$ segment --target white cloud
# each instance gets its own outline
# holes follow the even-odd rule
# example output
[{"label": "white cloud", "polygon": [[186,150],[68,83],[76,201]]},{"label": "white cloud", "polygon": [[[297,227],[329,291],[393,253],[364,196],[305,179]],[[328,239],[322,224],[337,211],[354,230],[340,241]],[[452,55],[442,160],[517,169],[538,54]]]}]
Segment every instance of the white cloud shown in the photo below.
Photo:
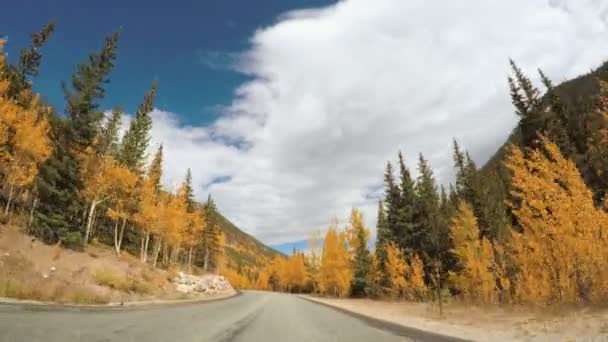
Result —
[{"label": "white cloud", "polygon": [[[608,33],[608,2],[599,0],[471,0],[467,1],[389,0],[347,0],[323,9],[293,12],[282,16],[276,24],[258,31],[252,36],[252,48],[244,54],[240,68],[254,77],[238,89],[232,104],[211,127],[181,127],[175,115],[159,111],[154,112],[153,139],[166,145],[166,181],[180,182],[187,167],[192,167],[201,199],[210,191],[225,214],[238,225],[269,244],[303,238],[312,229],[326,226],[332,216],[345,217],[352,206],[362,207],[372,227],[377,204],[370,194],[381,181],[385,161],[402,149],[412,170],[419,152],[427,156],[441,181],[451,178],[450,142],[454,136],[468,149],[479,163],[483,163],[505,139],[516,122],[506,86],[509,56],[530,74],[539,66],[556,81],[575,76],[599,65],[606,58],[605,39]],[[228,181],[202,188],[220,176],[230,177]]]}]

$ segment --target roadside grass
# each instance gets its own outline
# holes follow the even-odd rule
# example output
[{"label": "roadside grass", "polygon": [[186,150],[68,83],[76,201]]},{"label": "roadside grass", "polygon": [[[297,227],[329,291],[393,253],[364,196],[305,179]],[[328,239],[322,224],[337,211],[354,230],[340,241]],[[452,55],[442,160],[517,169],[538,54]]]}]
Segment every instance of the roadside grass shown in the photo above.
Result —
[{"label": "roadside grass", "polygon": [[109,287],[116,290],[129,293],[146,294],[150,294],[154,292],[154,288],[152,284],[143,279],[132,275],[123,276],[106,269],[107,270],[101,270],[94,273],[94,279],[97,284]]},{"label": "roadside grass", "polygon": [[23,281],[15,279],[8,279],[0,276],[0,297],[24,300],[31,300],[45,302],[83,304],[105,304],[109,303],[109,297],[99,294],[87,289],[78,287],[69,289],[64,286],[49,286],[41,282]]}]

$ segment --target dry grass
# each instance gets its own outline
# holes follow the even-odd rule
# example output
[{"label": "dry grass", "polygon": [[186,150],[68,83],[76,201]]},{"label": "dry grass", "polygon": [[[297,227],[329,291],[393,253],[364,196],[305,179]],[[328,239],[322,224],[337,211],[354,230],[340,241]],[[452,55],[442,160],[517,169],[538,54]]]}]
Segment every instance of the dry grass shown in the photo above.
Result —
[{"label": "dry grass", "polygon": [[42,281],[25,281],[18,279],[11,279],[0,277],[0,297],[28,300],[33,300],[45,302],[84,304],[105,304],[109,302],[109,297],[88,289],[82,287],[76,286],[69,288],[63,285],[47,284]]},{"label": "dry grass", "polygon": [[123,276],[115,273],[109,270],[103,270],[95,272],[94,277],[95,281],[100,285],[109,287],[116,290],[129,293],[146,294],[151,294],[154,290],[153,286],[145,280],[133,275],[129,275]]}]

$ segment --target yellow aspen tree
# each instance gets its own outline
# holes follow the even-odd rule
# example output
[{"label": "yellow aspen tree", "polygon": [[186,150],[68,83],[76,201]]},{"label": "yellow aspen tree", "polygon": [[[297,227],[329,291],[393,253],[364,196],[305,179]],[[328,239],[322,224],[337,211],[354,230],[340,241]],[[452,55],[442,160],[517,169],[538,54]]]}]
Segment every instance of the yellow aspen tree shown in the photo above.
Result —
[{"label": "yellow aspen tree", "polygon": [[409,266],[404,259],[401,251],[395,243],[391,241],[385,245],[386,260],[385,265],[385,271],[388,282],[388,286],[384,291],[393,297],[399,297],[405,295],[407,288],[407,282],[406,277],[409,272]]},{"label": "yellow aspen tree", "polygon": [[[116,254],[120,254],[126,225],[132,211],[133,201],[132,199],[135,195],[138,180],[138,176],[129,169],[114,162],[112,167],[105,171],[105,177],[110,183],[107,194],[108,204],[107,214],[111,219],[115,221],[114,230],[114,246]],[[119,222],[121,222],[120,231],[118,228]]]},{"label": "yellow aspen tree", "polygon": [[368,241],[371,234],[369,229],[365,228],[363,220],[363,216],[360,210],[353,208],[350,215],[349,219],[349,223],[345,230],[346,240],[348,244],[348,250],[351,261],[354,260],[356,251],[360,244],[361,240],[358,234],[359,230],[363,228],[365,241]]},{"label": "yellow aspen tree", "polygon": [[142,230],[142,234],[140,246],[140,260],[145,263],[147,260],[149,243],[151,235],[158,232],[160,228],[159,225],[160,224],[161,212],[164,209],[162,205],[161,197],[162,160],[163,159],[162,144],[153,158],[152,162],[144,179],[140,183],[137,211],[133,218],[137,225]]},{"label": "yellow aspen tree", "polygon": [[511,252],[518,270],[513,286],[515,299],[522,302],[545,303],[572,303],[597,300],[603,286],[602,277],[606,272],[606,231],[608,227],[608,218],[603,210],[595,207],[591,192],[585,185],[575,164],[562,156],[557,146],[542,135],[539,140],[540,147],[525,153],[516,147],[512,147],[505,164],[512,172],[512,197],[509,204],[521,231],[512,233]]},{"label": "yellow aspen tree", "polygon": [[259,290],[269,290],[271,289],[270,284],[270,279],[272,274],[271,271],[270,267],[266,266],[267,267],[262,268],[258,274],[258,278],[257,279],[254,287]]},{"label": "yellow aspen tree", "polygon": [[319,285],[321,293],[339,297],[347,295],[350,289],[351,270],[348,251],[346,247],[346,242],[343,234],[337,232],[336,224],[332,223],[325,237],[321,262]]},{"label": "yellow aspen tree", "polygon": [[414,254],[410,261],[410,265],[407,280],[408,285],[407,286],[409,294],[410,299],[415,300],[426,300],[429,291],[424,281],[425,275],[424,269],[424,265],[421,258],[416,254]]},{"label": "yellow aspen tree", "polygon": [[30,185],[37,175],[40,164],[50,157],[52,150],[49,134],[49,125],[45,115],[49,108],[40,105],[38,96],[26,96],[22,98],[27,99],[27,103],[24,107],[13,101],[9,95],[10,82],[7,78],[5,60],[6,56],[2,52],[4,41],[0,41],[0,166],[7,182],[9,187],[9,193],[4,213],[8,214],[15,190]]},{"label": "yellow aspen tree", "polygon": [[311,232],[308,237],[307,242],[306,267],[307,265],[307,277],[310,281],[313,293],[318,293],[319,289],[318,284],[319,284],[320,264],[322,250],[321,241],[322,241],[321,230],[317,229]]},{"label": "yellow aspen tree", "polygon": [[451,251],[456,257],[459,263],[460,269],[456,272],[450,272],[450,279],[456,289],[458,289],[462,298],[467,300],[478,301],[485,303],[493,303],[497,301],[497,294],[496,283],[493,271],[494,259],[493,249],[489,241],[484,236],[481,240],[477,220],[470,206],[466,202],[462,201],[458,205],[456,217],[455,215],[450,226],[450,233],[454,247]]}]

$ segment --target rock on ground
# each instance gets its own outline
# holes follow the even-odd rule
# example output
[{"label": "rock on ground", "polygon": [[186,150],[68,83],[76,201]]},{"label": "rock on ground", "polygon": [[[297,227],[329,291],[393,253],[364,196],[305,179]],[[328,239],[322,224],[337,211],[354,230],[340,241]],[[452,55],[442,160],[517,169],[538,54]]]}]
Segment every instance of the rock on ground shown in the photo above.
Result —
[{"label": "rock on ground", "polygon": [[198,276],[180,272],[173,280],[176,286],[177,291],[188,294],[195,293],[216,294],[235,291],[231,285],[223,276],[215,275],[208,275]]}]

